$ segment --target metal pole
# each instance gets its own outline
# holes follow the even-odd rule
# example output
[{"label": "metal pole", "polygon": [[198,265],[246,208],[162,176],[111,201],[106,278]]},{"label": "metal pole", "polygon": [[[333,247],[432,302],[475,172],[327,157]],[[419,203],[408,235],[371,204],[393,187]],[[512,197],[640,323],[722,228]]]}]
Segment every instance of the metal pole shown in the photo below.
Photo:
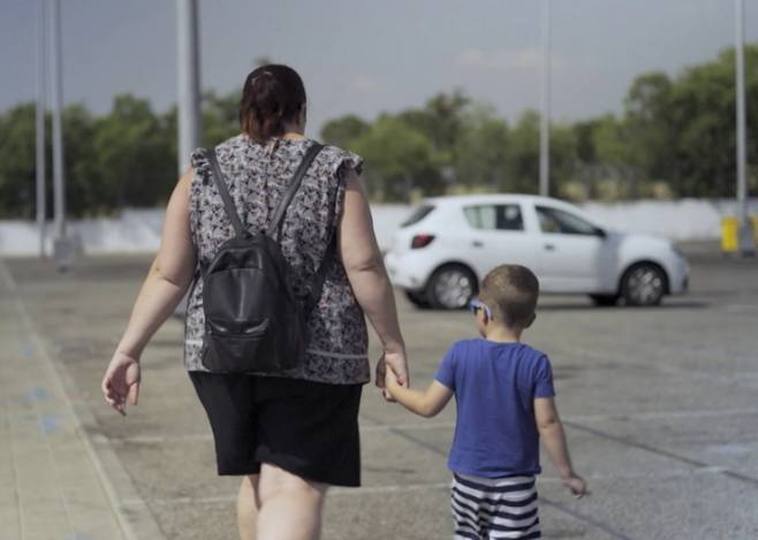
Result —
[{"label": "metal pole", "polygon": [[749,216],[746,177],[746,124],[745,95],[744,46],[744,0],[735,0],[735,23],[736,27],[735,60],[736,95],[736,123],[737,139],[736,149],[737,171],[737,203],[740,226],[739,237],[740,250],[743,255],[752,254],[755,248],[753,242]]},{"label": "metal pole", "polygon": [[54,224],[56,241],[66,237],[65,206],[65,182],[63,166],[64,160],[61,113],[62,105],[62,62],[61,37],[60,0],[50,0],[50,33],[51,37],[50,41],[51,95],[52,123],[54,210],[55,215]]},{"label": "metal pole", "polygon": [[550,15],[550,0],[542,0],[542,41],[543,63],[541,86],[540,142],[539,181],[539,191],[541,196],[548,196],[549,192],[549,175],[550,161],[549,157],[550,147],[549,143],[550,125]]},{"label": "metal pole", "polygon": [[178,90],[178,167],[181,175],[189,166],[190,152],[199,145],[200,118],[200,97],[197,4],[197,0],[177,0]]},{"label": "metal pole", "polygon": [[47,19],[46,0],[38,0],[38,20],[37,79],[36,124],[35,132],[36,136],[36,218],[39,234],[39,251],[40,257],[44,257],[45,253],[46,198],[45,185],[46,168],[45,149],[45,126],[46,94],[45,90],[46,84],[46,51]]}]

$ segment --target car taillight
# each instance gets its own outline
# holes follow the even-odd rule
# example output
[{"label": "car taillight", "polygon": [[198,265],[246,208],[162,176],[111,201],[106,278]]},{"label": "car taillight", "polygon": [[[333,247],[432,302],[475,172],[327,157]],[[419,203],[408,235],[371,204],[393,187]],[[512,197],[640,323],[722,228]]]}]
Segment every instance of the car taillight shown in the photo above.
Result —
[{"label": "car taillight", "polygon": [[427,246],[434,240],[435,236],[427,234],[418,234],[413,236],[411,243],[411,249],[416,249],[423,248]]}]

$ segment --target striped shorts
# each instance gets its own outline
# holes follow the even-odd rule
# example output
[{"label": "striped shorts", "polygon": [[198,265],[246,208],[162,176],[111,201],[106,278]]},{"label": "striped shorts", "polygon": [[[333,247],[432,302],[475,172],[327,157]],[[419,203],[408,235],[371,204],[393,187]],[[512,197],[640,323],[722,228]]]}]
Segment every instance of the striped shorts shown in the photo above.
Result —
[{"label": "striped shorts", "polygon": [[484,478],[459,474],[455,474],[451,486],[451,505],[455,523],[455,539],[474,539],[478,540],[501,539],[532,539],[541,537],[538,513],[537,493],[535,483],[535,477],[530,475],[499,478]]}]

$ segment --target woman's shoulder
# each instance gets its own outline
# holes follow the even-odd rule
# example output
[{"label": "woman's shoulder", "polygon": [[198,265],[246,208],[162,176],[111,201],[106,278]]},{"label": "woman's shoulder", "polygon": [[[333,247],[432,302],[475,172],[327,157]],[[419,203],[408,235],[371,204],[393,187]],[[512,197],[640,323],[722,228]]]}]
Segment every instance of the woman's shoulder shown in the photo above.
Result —
[{"label": "woman's shoulder", "polygon": [[207,148],[203,147],[199,147],[191,152],[191,166],[195,169],[205,170],[210,167],[207,157],[208,151],[216,151],[220,161],[222,161],[231,154],[236,153],[250,146],[246,137],[242,134],[238,134],[223,141],[214,147]]},{"label": "woman's shoulder", "polygon": [[324,147],[318,155],[317,160],[320,164],[327,166],[332,173],[336,174],[347,169],[351,169],[360,174],[363,166],[363,158],[356,153],[331,144],[324,144]]}]

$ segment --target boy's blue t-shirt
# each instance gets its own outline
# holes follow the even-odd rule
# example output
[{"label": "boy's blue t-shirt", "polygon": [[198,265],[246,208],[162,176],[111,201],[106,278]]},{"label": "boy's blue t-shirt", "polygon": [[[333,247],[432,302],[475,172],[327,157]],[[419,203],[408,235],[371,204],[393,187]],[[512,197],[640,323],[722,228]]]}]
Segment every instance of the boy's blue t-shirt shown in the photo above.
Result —
[{"label": "boy's blue t-shirt", "polygon": [[457,419],[454,437],[448,461],[449,468],[454,472],[486,477],[500,477],[524,474],[538,474],[541,470],[539,462],[539,438],[535,419],[533,401],[535,397],[551,397],[555,395],[551,365],[545,354],[522,343],[500,343],[479,339],[458,341],[448,350],[434,379],[454,391],[457,407]]}]

